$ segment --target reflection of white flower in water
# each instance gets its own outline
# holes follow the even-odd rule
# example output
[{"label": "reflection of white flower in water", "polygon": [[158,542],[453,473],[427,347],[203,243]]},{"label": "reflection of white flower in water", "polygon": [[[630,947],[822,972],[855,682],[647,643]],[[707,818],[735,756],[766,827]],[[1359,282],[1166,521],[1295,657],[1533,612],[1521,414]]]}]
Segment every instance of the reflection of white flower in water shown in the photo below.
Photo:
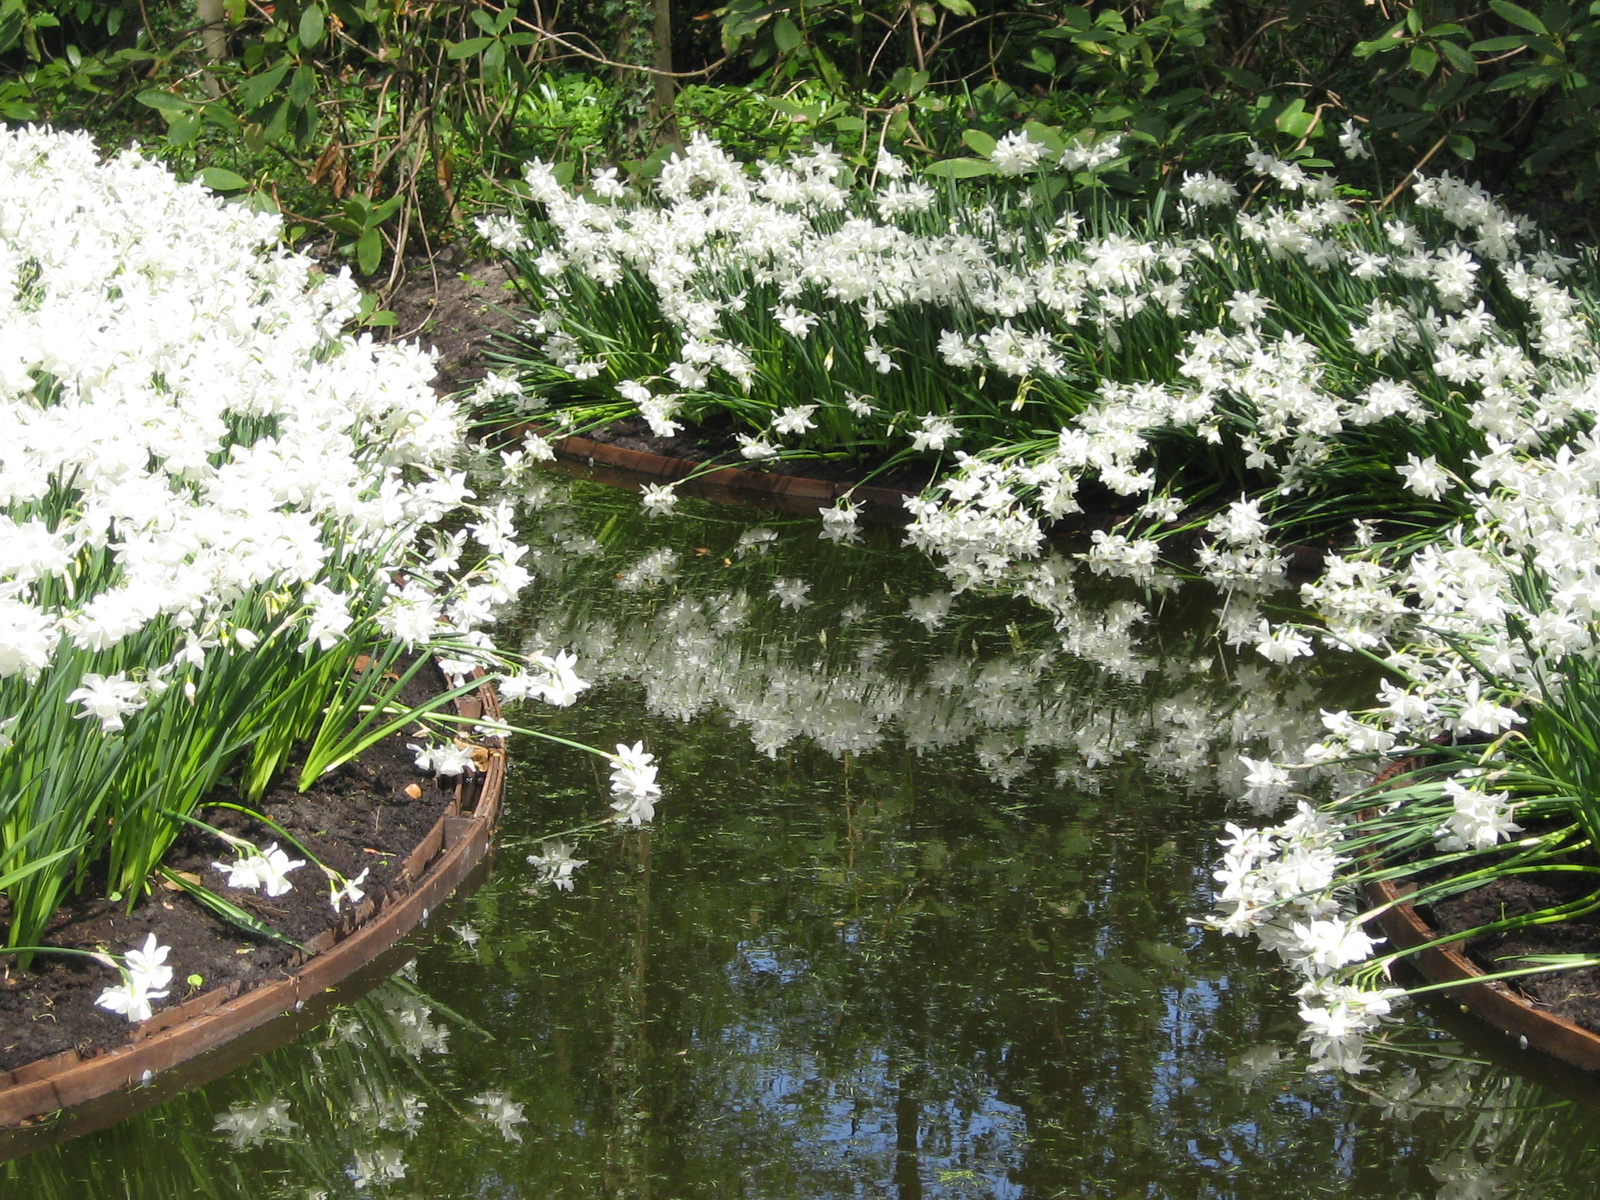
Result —
[{"label": "reflection of white flower in water", "polygon": [[669,548],[659,548],[646,554],[640,561],[627,571],[620,574],[615,581],[616,587],[622,591],[637,592],[662,583],[670,582],[677,577],[677,553]]},{"label": "reflection of white flower in water", "polygon": [[779,599],[781,607],[798,610],[810,604],[807,594],[810,585],[802,580],[779,578],[772,583],[771,594]]},{"label": "reflection of white flower in water", "polygon": [[215,1115],[213,1132],[228,1133],[232,1145],[237,1149],[260,1145],[270,1136],[287,1134],[298,1126],[288,1115],[288,1103],[275,1098],[253,1104],[243,1101],[235,1102],[228,1111]]},{"label": "reflection of white flower in water", "polygon": [[354,1155],[354,1163],[345,1170],[356,1188],[365,1188],[372,1184],[403,1179],[406,1173],[406,1166],[398,1149],[387,1147],[377,1147],[366,1154],[358,1150]]},{"label": "reflection of white flower in water", "polygon": [[660,796],[661,790],[656,781],[657,768],[653,763],[653,755],[644,751],[644,743],[638,742],[631,747],[618,743],[613,760],[611,789],[615,797],[611,804],[617,823],[637,826],[653,819],[655,799]]},{"label": "reflection of white flower in water", "polygon": [[1271,1044],[1261,1044],[1242,1052],[1228,1069],[1229,1077],[1242,1081],[1243,1090],[1248,1093],[1258,1083],[1292,1062],[1294,1057],[1281,1047]]},{"label": "reflection of white flower in water", "polygon": [[[573,857],[573,848],[560,841],[540,842],[540,854],[527,856],[526,861],[538,871],[536,885],[553,884],[556,889],[571,892],[574,885],[572,876],[576,869],[586,864],[587,860],[579,860]],[[652,779],[655,768],[651,767]]]},{"label": "reflection of white flower in water", "polygon": [[262,889],[269,898],[290,893],[293,889],[287,877],[289,872],[305,865],[305,860],[290,860],[277,843],[272,843],[262,852],[250,854],[241,853],[240,857],[232,864],[212,863],[214,869],[229,874],[225,886],[249,890]]},{"label": "reflection of white flower in water", "polygon": [[523,1114],[525,1104],[512,1102],[504,1093],[492,1091],[470,1098],[469,1102],[482,1107],[487,1120],[498,1126],[503,1137],[509,1141],[522,1142],[522,1136],[514,1127],[528,1120]]},{"label": "reflection of white flower in water", "polygon": [[468,923],[449,925],[450,930],[470,949],[475,949],[480,939],[479,933]]},{"label": "reflection of white flower in water", "polygon": [[642,486],[640,496],[641,506],[648,515],[662,515],[671,513],[675,507],[678,497],[673,484],[655,484],[647,483]]},{"label": "reflection of white flower in water", "polygon": [[937,630],[947,618],[954,598],[951,592],[936,592],[923,597],[913,598],[909,601],[907,617],[920,623],[931,632]]},{"label": "reflection of white flower in water", "polygon": [[1471,1147],[1461,1147],[1428,1168],[1441,1185],[1436,1200],[1498,1200],[1511,1194],[1512,1181],[1503,1175],[1493,1161],[1479,1162]]},{"label": "reflection of white flower in water", "polygon": [[757,526],[744,530],[735,545],[735,556],[741,557],[750,552],[763,553],[779,538],[777,531],[765,526]]},{"label": "reflection of white flower in water", "polygon": [[857,522],[858,514],[862,506],[860,502],[851,502],[842,498],[834,507],[821,509],[820,514],[822,525],[821,537],[825,540],[836,541],[853,541],[857,539]]},{"label": "reflection of white flower in water", "polygon": [[447,1053],[448,1028],[434,1024],[431,1020],[431,1007],[418,996],[400,995],[385,1001],[384,1008],[400,1050],[416,1059],[425,1051],[440,1054]]},{"label": "reflection of white flower in water", "polygon": [[419,1095],[379,1083],[365,1081],[354,1084],[353,1103],[349,1113],[350,1119],[369,1131],[385,1130],[403,1133],[413,1139],[421,1129],[427,1104]]}]

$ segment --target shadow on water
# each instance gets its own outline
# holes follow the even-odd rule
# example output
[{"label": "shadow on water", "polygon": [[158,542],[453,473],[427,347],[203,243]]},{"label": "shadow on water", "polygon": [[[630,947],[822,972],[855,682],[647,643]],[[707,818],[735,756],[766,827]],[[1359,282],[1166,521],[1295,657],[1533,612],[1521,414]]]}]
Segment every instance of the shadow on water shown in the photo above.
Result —
[{"label": "shadow on water", "polygon": [[[642,739],[662,763],[663,798],[652,826],[608,824],[607,780],[594,759],[529,739],[518,744],[494,876],[411,944],[415,967],[264,1059],[101,1132],[0,1166],[6,1198],[70,1196],[894,1197],[1094,1198],[1591,1196],[1597,1110],[1490,1061],[1425,1012],[1408,1011],[1378,1074],[1354,1082],[1304,1074],[1294,1000],[1268,957],[1187,924],[1209,906],[1214,841],[1251,758],[1314,740],[1321,710],[1359,697],[1361,681],[1344,661],[1293,672],[1261,666],[1216,640],[1218,596],[1082,579],[1063,562],[1042,566],[1026,598],[948,594],[932,566],[879,530],[858,546],[819,543],[815,521],[684,501],[672,519],[645,519],[631,495],[552,477],[527,521],[535,595],[516,620],[530,648],[576,647],[594,689],[573,709],[522,714],[557,733],[602,745]],[[526,861],[559,838],[581,865],[566,890]]]}]

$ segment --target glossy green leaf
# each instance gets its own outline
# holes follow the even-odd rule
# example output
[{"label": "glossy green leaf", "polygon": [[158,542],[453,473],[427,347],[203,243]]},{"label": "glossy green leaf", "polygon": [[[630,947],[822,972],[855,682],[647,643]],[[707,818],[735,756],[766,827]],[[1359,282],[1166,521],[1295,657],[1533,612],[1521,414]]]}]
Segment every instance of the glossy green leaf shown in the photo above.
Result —
[{"label": "glossy green leaf", "polygon": [[987,158],[993,154],[997,145],[996,139],[988,134],[976,129],[967,129],[961,135],[963,143],[975,153]]},{"label": "glossy green leaf", "polygon": [[780,16],[773,24],[772,29],[774,41],[780,51],[787,54],[798,48],[803,43],[803,36],[800,30],[788,16]]},{"label": "glossy green leaf", "polygon": [[924,169],[924,174],[935,177],[958,179],[990,175],[994,173],[994,166],[988,160],[972,158],[955,158],[933,163]]},{"label": "glossy green leaf", "polygon": [[193,111],[195,107],[190,101],[161,89],[149,89],[139,93],[135,98],[139,103],[160,112],[170,120]]},{"label": "glossy green leaf", "polygon": [[1508,0],[1489,0],[1489,8],[1508,22],[1537,34],[1548,36],[1549,31],[1541,19],[1528,10]]},{"label": "glossy green leaf", "polygon": [[320,6],[312,3],[303,12],[298,27],[298,38],[303,49],[315,48],[322,40],[325,30],[325,14]]},{"label": "glossy green leaf", "polygon": [[358,265],[362,273],[369,275],[376,271],[381,261],[383,247],[381,237],[376,228],[369,228],[358,239],[356,248]]},{"label": "glossy green leaf", "polygon": [[249,181],[235,172],[219,167],[208,167],[199,171],[199,177],[205,185],[213,191],[224,192],[239,191],[249,186]]}]

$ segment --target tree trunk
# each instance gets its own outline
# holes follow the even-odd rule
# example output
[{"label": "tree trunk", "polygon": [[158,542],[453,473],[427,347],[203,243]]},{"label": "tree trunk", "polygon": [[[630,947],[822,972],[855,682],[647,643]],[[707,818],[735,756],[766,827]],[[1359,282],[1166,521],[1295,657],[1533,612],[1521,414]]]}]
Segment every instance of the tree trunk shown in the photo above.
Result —
[{"label": "tree trunk", "polygon": [[678,144],[680,139],[675,117],[675,80],[670,76],[673,69],[671,0],[653,0],[654,16],[653,43],[653,66],[659,74],[654,76],[654,86],[650,108],[650,122],[657,145]]}]

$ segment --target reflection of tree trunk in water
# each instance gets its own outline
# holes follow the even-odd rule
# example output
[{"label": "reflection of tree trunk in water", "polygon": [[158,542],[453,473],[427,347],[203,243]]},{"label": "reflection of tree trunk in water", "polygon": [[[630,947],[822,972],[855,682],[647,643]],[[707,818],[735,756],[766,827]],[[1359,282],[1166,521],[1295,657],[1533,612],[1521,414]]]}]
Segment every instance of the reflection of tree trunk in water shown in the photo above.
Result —
[{"label": "reflection of tree trunk in water", "polygon": [[922,1200],[923,1192],[920,1176],[918,1150],[918,1123],[920,1115],[920,1104],[913,1090],[915,1075],[901,1078],[898,1085],[895,1106],[896,1142],[896,1157],[894,1179],[898,1200]]},{"label": "reflection of tree trunk in water", "polygon": [[644,1071],[648,1048],[645,1032],[646,978],[650,900],[651,832],[645,828],[625,835],[625,854],[632,859],[636,877],[634,914],[625,953],[621,941],[623,930],[617,929],[617,983],[611,1003],[612,1037],[604,1072],[609,1103],[602,1184],[603,1195],[631,1200],[649,1200],[650,1178],[645,1123],[651,1115],[643,1108]]}]

